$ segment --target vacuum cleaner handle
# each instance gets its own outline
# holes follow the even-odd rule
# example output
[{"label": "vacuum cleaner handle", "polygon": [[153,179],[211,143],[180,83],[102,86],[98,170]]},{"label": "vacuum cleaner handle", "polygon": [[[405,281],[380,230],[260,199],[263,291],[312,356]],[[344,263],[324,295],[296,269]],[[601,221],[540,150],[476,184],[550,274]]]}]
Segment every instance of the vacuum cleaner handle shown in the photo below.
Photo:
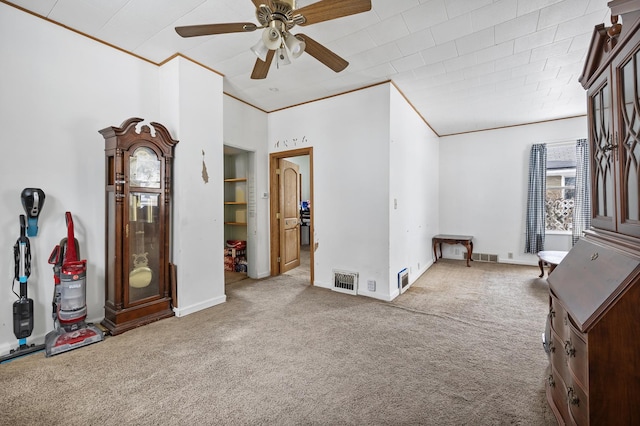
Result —
[{"label": "vacuum cleaner handle", "polygon": [[26,283],[27,279],[30,275],[31,260],[30,243],[28,238],[26,235],[26,224],[25,215],[19,215],[20,225],[20,236],[17,240],[14,246],[15,268],[15,275],[14,279],[19,281],[22,283]]},{"label": "vacuum cleaner handle", "polygon": [[20,237],[19,241],[23,241],[26,236],[26,220],[25,215],[20,214],[22,215],[19,216],[20,224]]},{"label": "vacuum cleaner handle", "polygon": [[56,245],[50,255],[48,261],[49,264],[55,265],[59,264],[60,260],[60,245]]},{"label": "vacuum cleaner handle", "polygon": [[76,248],[74,232],[74,228],[72,216],[70,212],[66,212],[65,214],[68,231],[67,241],[67,245],[64,262],[69,262],[78,261],[78,254]]}]

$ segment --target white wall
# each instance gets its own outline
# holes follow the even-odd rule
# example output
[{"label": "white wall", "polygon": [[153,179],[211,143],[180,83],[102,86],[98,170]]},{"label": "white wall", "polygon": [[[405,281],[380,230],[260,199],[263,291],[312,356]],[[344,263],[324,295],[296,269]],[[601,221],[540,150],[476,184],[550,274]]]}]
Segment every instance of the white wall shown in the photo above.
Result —
[{"label": "white wall", "polygon": [[[271,153],[313,146],[314,192],[314,242],[317,246],[314,257],[315,285],[322,287],[331,287],[332,269],[338,269],[360,273],[359,293],[386,300],[390,299],[389,280],[389,116],[389,85],[381,85],[375,87],[269,114],[269,130],[268,147]],[[367,293],[367,279],[375,279],[378,286],[376,293]]]},{"label": "white wall", "polygon": [[[224,144],[230,146],[243,149],[250,152],[248,181],[249,187],[254,189],[248,191],[249,201],[247,214],[248,226],[247,254],[248,262],[248,276],[255,278],[263,278],[270,275],[269,218],[269,197],[264,195],[269,193],[268,178],[267,114],[257,109],[228,96],[223,96],[224,120]],[[221,245],[219,252],[222,252]]]},{"label": "white wall", "polygon": [[389,279],[392,299],[398,292],[397,285],[397,274],[406,267],[409,272],[409,282],[413,283],[432,263],[431,238],[438,233],[439,219],[438,201],[439,183],[439,139],[401,95],[395,87],[391,86],[391,112],[390,121],[391,125],[390,152],[390,194],[389,207],[390,225],[389,229],[390,239],[390,264]]},{"label": "white wall", "polygon": [[[526,199],[528,179],[528,164],[531,145],[537,143],[549,143],[572,140],[587,137],[587,117],[569,119],[440,138],[440,194],[439,201],[440,233],[474,235],[474,252],[480,253],[497,254],[500,262],[510,263],[537,264],[536,255],[524,253],[525,237]],[[548,236],[547,249],[567,250],[568,236]],[[462,258],[462,254],[455,255],[455,246],[443,245],[444,257]],[[508,253],[512,253],[513,258],[509,259]]]},{"label": "white wall", "polygon": [[[222,77],[188,60],[179,57],[160,67],[161,107],[161,121],[179,142],[175,147],[173,201],[172,256],[177,268],[177,293],[178,307],[174,309],[177,316],[183,316],[225,301],[224,276],[221,245],[211,243],[223,241],[223,130]],[[207,169],[208,180],[203,178],[203,161]]]},{"label": "white wall", "polygon": [[11,291],[10,283],[14,275],[13,246],[19,234],[19,215],[24,213],[20,200],[20,193],[24,187],[40,187],[47,195],[40,218],[38,236],[30,238],[32,253],[32,273],[29,280],[28,293],[35,303],[35,327],[30,341],[41,342],[52,326],[53,271],[47,261],[52,250],[66,234],[65,211],[72,212],[81,257],[88,259],[87,284],[88,320],[100,321],[104,315],[104,139],[97,131],[112,125],[118,126],[128,117],[157,118],[159,100],[157,67],[8,6],[0,2],[0,127],[3,131],[3,154],[0,158],[0,193],[4,201],[0,206],[0,245],[4,254],[0,262],[0,353],[5,354],[18,343],[13,333],[12,305],[16,298]]},{"label": "white wall", "polygon": [[[40,342],[51,327],[52,270],[46,261],[52,249],[66,234],[64,211],[72,211],[82,257],[88,258],[88,320],[101,321],[104,311],[104,141],[98,130],[135,116],[163,123],[177,140],[175,169],[173,261],[178,265],[179,316],[224,301],[224,276],[219,244],[223,239],[223,144],[253,152],[249,166],[255,198],[255,211],[248,211],[249,253],[256,278],[269,275],[269,229],[268,172],[268,153],[314,146],[315,285],[330,287],[333,268],[360,273],[360,294],[390,301],[397,292],[396,273],[408,266],[412,282],[431,263],[430,238],[435,232],[473,234],[476,252],[499,254],[501,262],[536,263],[535,255],[523,255],[528,155],[531,144],[581,138],[586,135],[586,117],[442,138],[439,142],[389,83],[267,115],[222,93],[222,78],[180,57],[160,68],[82,36],[0,3],[0,127],[4,132],[4,154],[0,159],[0,192],[5,201],[0,207],[0,242],[6,254],[0,264],[0,275],[7,283],[0,291],[0,354],[15,346],[11,312],[15,298],[8,283],[13,276],[13,245],[19,233],[18,216],[23,212],[18,194],[26,187],[40,187],[47,193],[38,236],[31,239],[33,261],[28,293],[35,303],[35,327],[31,340]],[[202,180],[203,149],[210,182]],[[376,292],[367,291],[368,279],[377,281]],[[445,256],[454,257],[453,247],[445,247]]]},{"label": "white wall", "polygon": [[[0,126],[3,130],[4,152],[0,159],[0,193],[4,200],[0,208],[0,242],[5,254],[0,261],[0,276],[5,284],[0,286],[0,353],[5,354],[18,343],[13,333],[12,305],[16,298],[11,291],[10,283],[14,274],[13,246],[19,235],[20,193],[25,187],[40,187],[46,192],[46,199],[39,222],[39,235],[31,238],[32,269],[27,292],[34,301],[35,328],[29,341],[39,343],[52,328],[51,307],[54,286],[51,267],[47,262],[50,252],[66,234],[64,211],[72,212],[81,256],[88,260],[87,285],[88,320],[98,322],[104,317],[104,140],[98,131],[109,126],[119,126],[126,118],[137,117],[162,123],[179,142],[176,148],[174,167],[174,238],[174,261],[178,266],[179,315],[224,301],[223,260],[217,242],[222,240],[222,78],[184,59],[175,59],[161,68],[8,6],[0,2]],[[204,184],[201,177],[202,148],[205,152],[212,184]]]}]

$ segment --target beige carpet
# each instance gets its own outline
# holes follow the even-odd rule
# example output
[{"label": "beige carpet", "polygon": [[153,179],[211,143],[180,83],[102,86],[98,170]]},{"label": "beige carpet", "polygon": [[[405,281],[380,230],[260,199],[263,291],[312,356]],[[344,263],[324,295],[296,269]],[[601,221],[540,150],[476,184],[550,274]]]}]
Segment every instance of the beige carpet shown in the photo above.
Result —
[{"label": "beige carpet", "polygon": [[248,279],[227,286],[228,302],[183,318],[170,318],[125,333],[93,345],[47,359],[41,352],[0,365],[0,424],[109,425],[260,424],[289,425],[363,424],[380,425],[543,425],[556,424],[543,396],[547,362],[540,340],[547,311],[546,281],[537,278],[537,268],[478,263],[467,269],[462,261],[440,261],[393,304],[308,286],[299,279],[287,275],[258,281]]}]

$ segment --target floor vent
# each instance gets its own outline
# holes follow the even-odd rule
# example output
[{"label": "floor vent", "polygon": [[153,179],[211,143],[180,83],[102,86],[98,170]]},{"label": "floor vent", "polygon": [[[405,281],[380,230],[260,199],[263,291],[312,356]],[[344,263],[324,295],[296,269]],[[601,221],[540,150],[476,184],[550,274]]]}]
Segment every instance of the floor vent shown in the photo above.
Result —
[{"label": "floor vent", "polygon": [[357,294],[358,280],[358,273],[338,270],[333,270],[333,290],[344,293],[356,295]]},{"label": "floor vent", "polygon": [[[471,258],[473,261],[488,262],[492,262],[497,263],[498,261],[498,255],[494,254],[478,253],[473,253]],[[464,252],[464,259],[466,260],[467,256],[466,252],[465,254]]]},{"label": "floor vent", "polygon": [[409,284],[409,274],[407,268],[402,269],[398,274],[398,287],[400,291],[400,293],[403,293],[408,288]]}]

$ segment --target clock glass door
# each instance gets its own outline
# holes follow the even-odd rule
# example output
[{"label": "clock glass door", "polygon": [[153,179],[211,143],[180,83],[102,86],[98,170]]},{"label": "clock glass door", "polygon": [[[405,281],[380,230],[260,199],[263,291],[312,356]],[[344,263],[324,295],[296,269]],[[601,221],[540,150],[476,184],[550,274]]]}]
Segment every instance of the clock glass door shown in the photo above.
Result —
[{"label": "clock glass door", "polygon": [[144,146],[136,148],[129,160],[130,179],[129,184],[129,210],[128,225],[126,235],[128,250],[128,262],[127,275],[129,284],[125,290],[125,298],[129,304],[135,304],[154,297],[161,297],[161,272],[159,267],[161,263],[160,239],[162,228],[159,218],[160,212],[162,188],[161,173],[161,162],[153,149]]},{"label": "clock glass door", "polygon": [[158,218],[159,194],[140,192],[132,192],[130,196],[130,211],[128,237],[129,253],[129,266],[128,270],[129,290],[129,303],[135,303],[147,298],[160,295],[158,266],[160,253],[159,244],[160,224]]}]

